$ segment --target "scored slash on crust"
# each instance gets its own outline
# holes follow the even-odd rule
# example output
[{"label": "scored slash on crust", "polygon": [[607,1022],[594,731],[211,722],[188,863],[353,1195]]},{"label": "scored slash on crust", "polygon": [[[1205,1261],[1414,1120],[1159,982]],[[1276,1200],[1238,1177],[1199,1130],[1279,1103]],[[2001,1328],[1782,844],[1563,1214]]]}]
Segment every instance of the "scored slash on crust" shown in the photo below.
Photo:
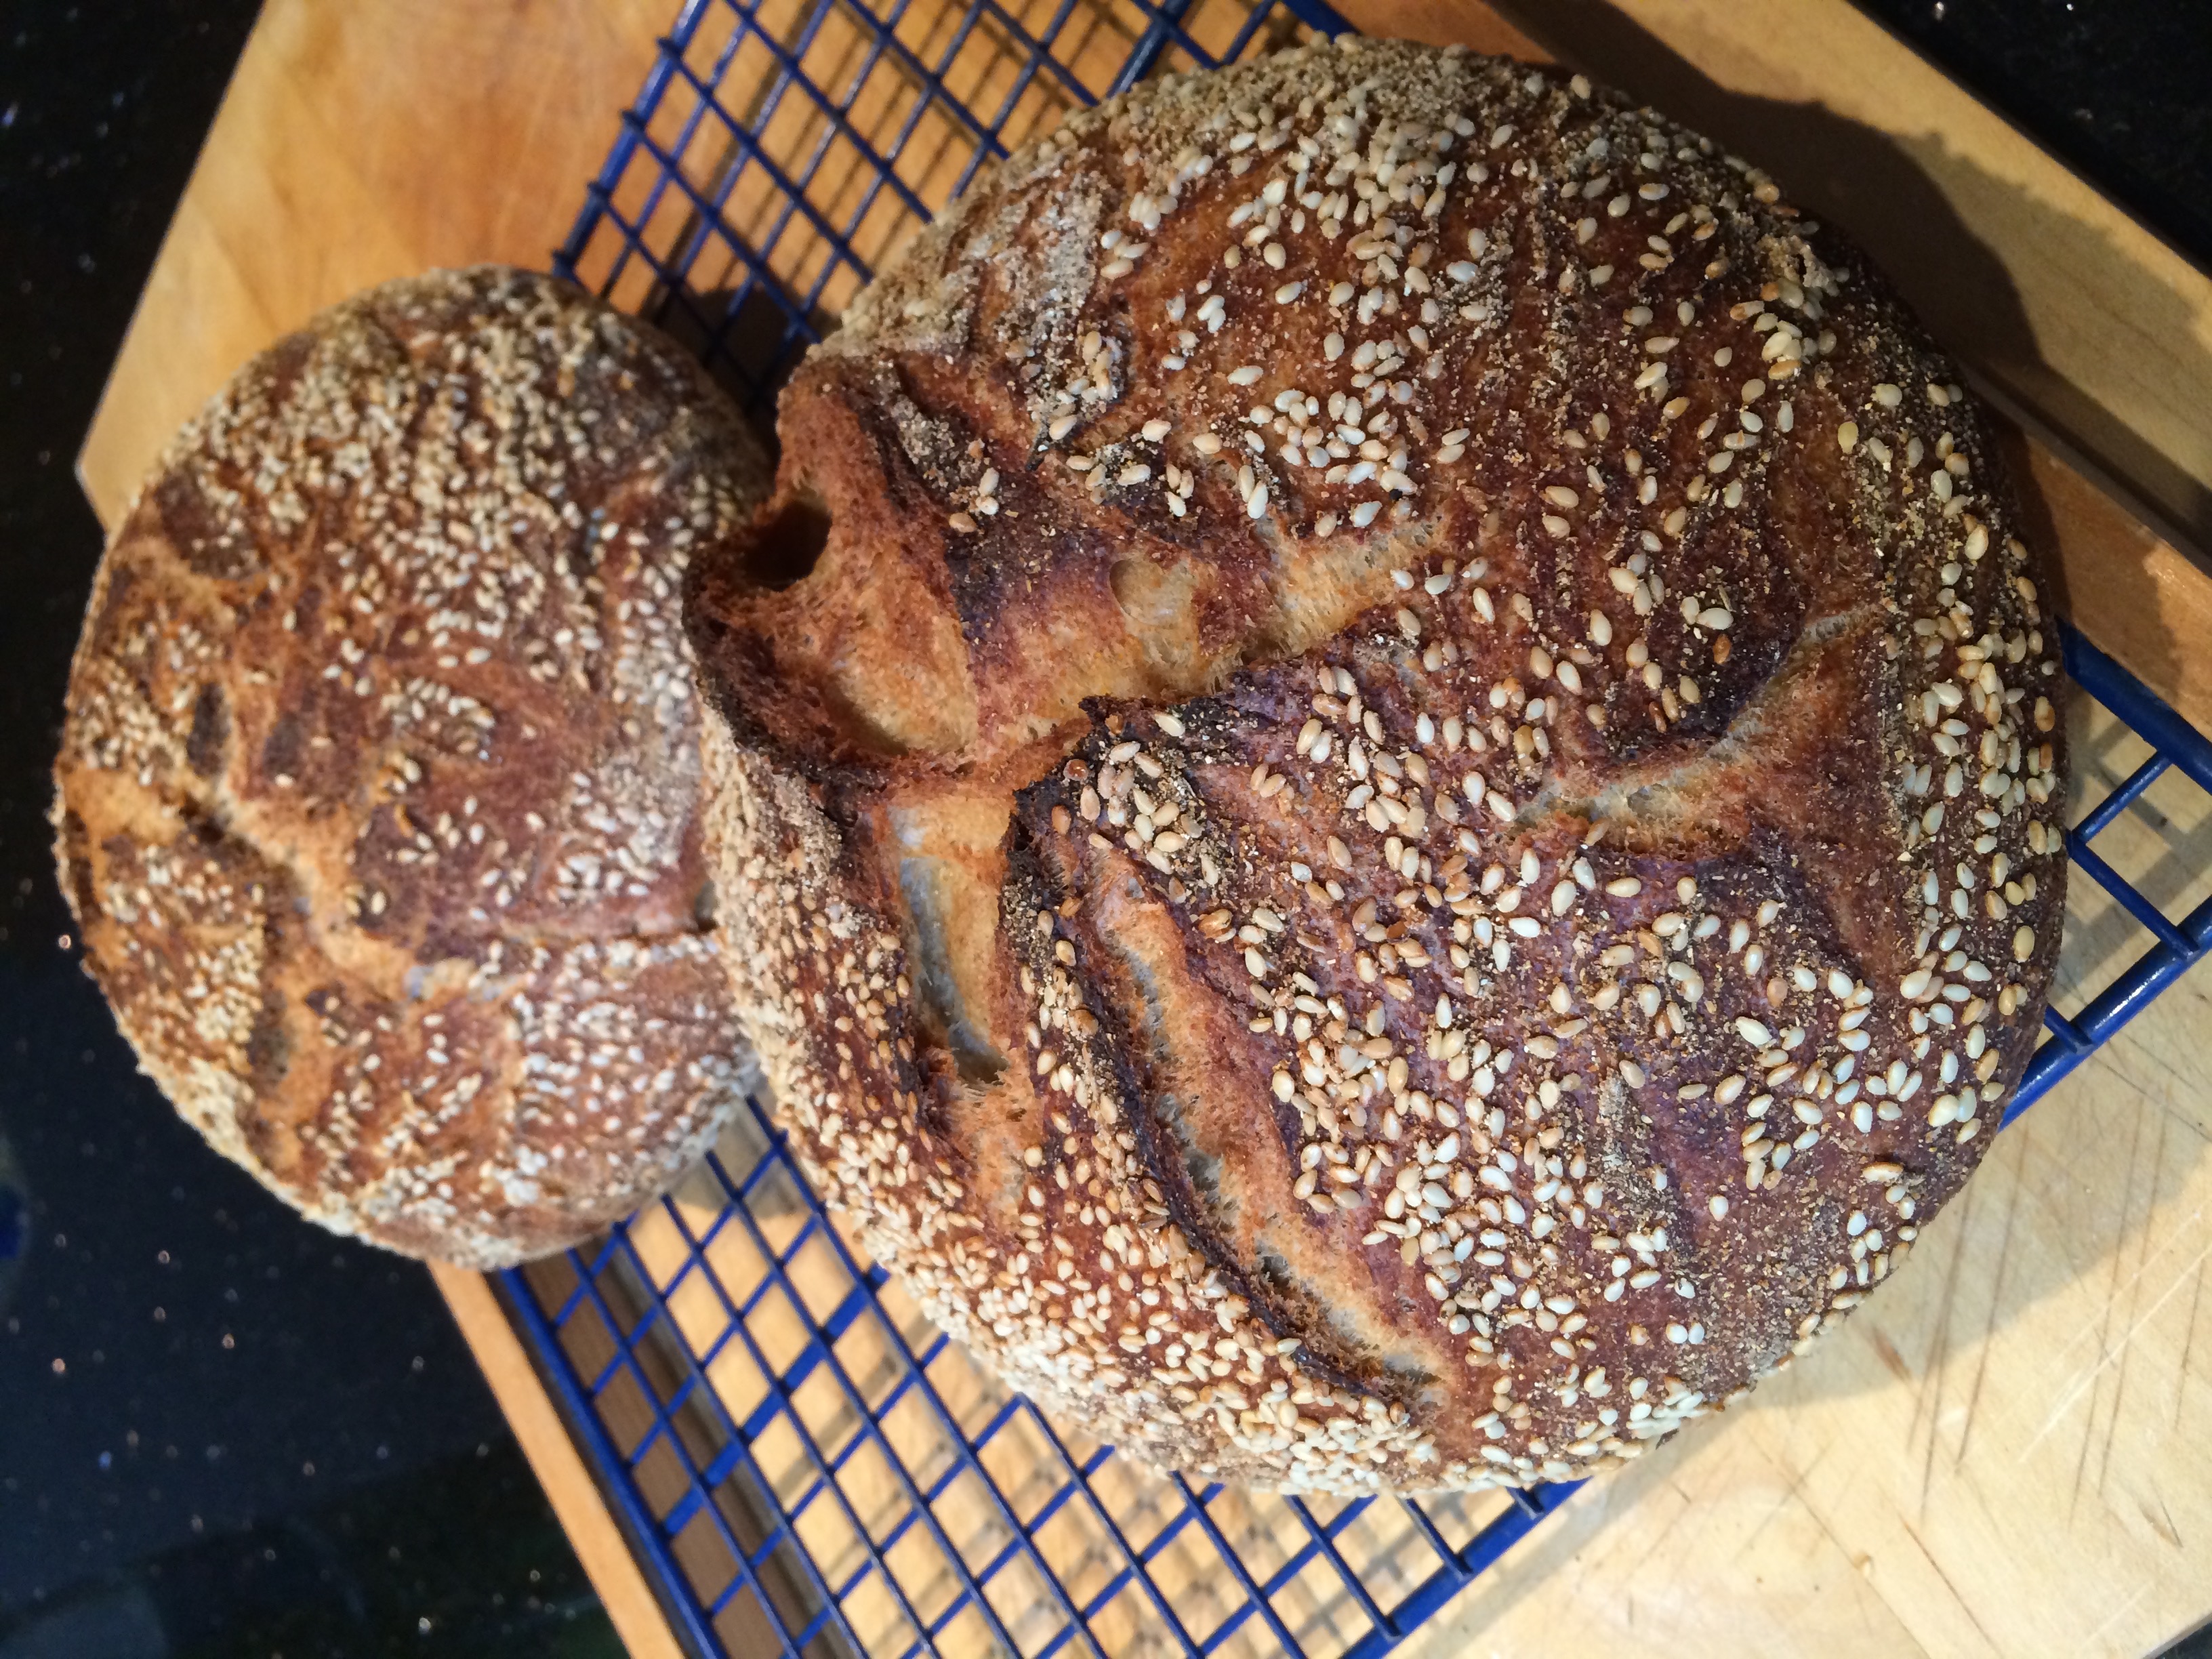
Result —
[{"label": "scored slash on crust", "polygon": [[92,968],[146,1069],[212,1144],[316,1221],[408,1253],[495,1267],[578,1242],[668,1185],[744,1102],[744,1047],[718,960],[697,836],[698,718],[678,609],[689,558],[738,524],[761,495],[766,465],[722,396],[674,345],[553,278],[484,267],[389,283],[336,307],[246,367],[175,440],[103,557],[72,672],[55,803],[60,865]]}]

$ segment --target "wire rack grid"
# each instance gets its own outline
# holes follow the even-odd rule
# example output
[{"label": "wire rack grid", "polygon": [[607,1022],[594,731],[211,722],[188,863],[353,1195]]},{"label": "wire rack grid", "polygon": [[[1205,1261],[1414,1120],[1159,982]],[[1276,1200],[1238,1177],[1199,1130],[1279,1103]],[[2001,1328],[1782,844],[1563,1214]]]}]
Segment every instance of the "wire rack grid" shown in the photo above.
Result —
[{"label": "wire rack grid", "polygon": [[[1572,1485],[1421,1501],[1259,1495],[1152,1475],[1006,1392],[930,1325],[880,1267],[860,1258],[821,1210],[759,1106],[698,1172],[597,1244],[503,1276],[509,1307],[684,1644],[702,1655],[905,1656],[920,1653],[1270,1654],[1366,1659],[1389,1652],[1574,1491]],[[763,425],[780,382],[890,252],[996,156],[1152,70],[1227,63],[1341,23],[1317,0],[687,0],[556,265],[685,341]],[[2125,671],[2069,629],[2066,668],[2108,715],[2087,768],[2113,781],[2069,836],[2076,872],[2108,893],[2100,984],[2083,978],[2072,1014],[2055,1009],[2008,1121],[2212,948],[2212,895],[2170,921],[2180,883],[2131,878],[2090,843],[2124,823],[2140,844],[2149,793],[2179,775],[2212,795],[2212,746]]]}]

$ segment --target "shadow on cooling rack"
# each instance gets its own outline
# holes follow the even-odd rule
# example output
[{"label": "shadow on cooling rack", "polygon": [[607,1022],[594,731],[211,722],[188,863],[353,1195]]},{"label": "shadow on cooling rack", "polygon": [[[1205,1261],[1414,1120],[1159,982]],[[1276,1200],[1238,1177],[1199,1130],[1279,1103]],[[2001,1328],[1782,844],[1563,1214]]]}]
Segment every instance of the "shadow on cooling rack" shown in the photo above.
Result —
[{"label": "shadow on cooling rack", "polygon": [[1464,1550],[1502,1516],[1501,1550],[1532,1518],[1502,1494],[1356,1503],[1206,1490],[1163,1480],[1042,1417],[932,1329],[897,1286],[855,1267],[755,1123],[663,1202],[647,1208],[603,1246],[525,1270],[521,1277],[578,1376],[592,1384],[593,1408],[695,1595],[708,1605],[737,1584],[741,1554],[756,1589],[732,1599],[714,1626],[732,1653],[775,1647],[761,1599],[789,1632],[819,1627],[826,1653],[848,1652],[830,1604],[867,1652],[900,1653],[916,1629],[963,1651],[957,1627],[1027,1654],[1052,1651],[1079,1615],[1104,1652],[1185,1653],[1176,1632],[1229,1655],[1280,1651],[1279,1633],[1316,1655],[1356,1651],[1437,1575],[1447,1553]]}]

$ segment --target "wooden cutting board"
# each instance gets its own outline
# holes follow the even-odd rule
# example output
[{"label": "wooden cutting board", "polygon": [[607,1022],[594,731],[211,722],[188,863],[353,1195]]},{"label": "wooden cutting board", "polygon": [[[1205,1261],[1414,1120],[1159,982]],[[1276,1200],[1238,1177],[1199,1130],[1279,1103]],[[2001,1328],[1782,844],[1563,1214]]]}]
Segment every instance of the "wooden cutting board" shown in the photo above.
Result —
[{"label": "wooden cutting board", "polygon": [[[2013,1129],[1880,1298],[1751,1402],[1584,1492],[1408,1644],[1419,1654],[2142,1654],[2212,1613],[2212,1483],[2198,1467],[2212,1434],[2212,1310],[2203,1285],[2212,1234],[2212,975],[2185,980]],[[1716,133],[1869,245],[1988,388],[2041,434],[2027,454],[2076,621],[2200,726],[2212,730],[2212,580],[2146,518],[2182,532],[2212,528],[2212,283],[1840,0],[1794,0],[1785,13],[1714,0],[1552,0],[1522,18],[1533,40],[1467,0],[1364,0],[1343,8],[1367,30],[1561,56]],[[168,433],[245,358],[329,301],[393,274],[487,258],[544,265],[645,74],[673,0],[511,0],[495,9],[417,0],[270,0],[169,233],[79,462],[93,503],[111,524]],[[486,1285],[443,1272],[439,1280],[633,1654],[678,1652],[659,1608]],[[2212,801],[2169,774],[2099,845],[2176,916],[2212,891]],[[2061,981],[2093,992],[2134,957],[2144,936],[2075,884]],[[2074,731],[2081,787],[2102,792],[2141,757],[2124,732],[2085,708]]]}]

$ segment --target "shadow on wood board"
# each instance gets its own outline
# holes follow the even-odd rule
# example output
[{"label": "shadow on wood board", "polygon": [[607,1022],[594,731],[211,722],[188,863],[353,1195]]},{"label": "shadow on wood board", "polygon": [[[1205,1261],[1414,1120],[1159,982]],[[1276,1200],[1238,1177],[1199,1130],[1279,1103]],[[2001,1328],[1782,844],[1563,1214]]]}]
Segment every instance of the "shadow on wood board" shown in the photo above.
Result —
[{"label": "shadow on wood board", "polygon": [[[2120,417],[2063,380],[2045,362],[2008,270],[1960,217],[1950,198],[2002,202],[2002,216],[2033,227],[2033,237],[2060,246],[2096,235],[1953,151],[1935,134],[1904,141],[1817,106],[1747,95],[1725,88],[1606,0],[1507,0],[1498,8],[1557,58],[1644,100],[1772,172],[1790,198],[1845,231],[1881,270],[1945,349],[1966,363],[1996,402],[2041,427],[2057,447],[2184,549],[2212,547],[2212,494],[2158,452]],[[2106,310],[2168,342],[2193,378],[2212,381],[2212,356],[2172,295],[2116,260],[2099,260],[2123,286],[2102,297]],[[2158,683],[2190,642],[2164,639],[2137,672]],[[2146,614],[2158,610],[2148,572],[2121,564],[2112,580],[2142,586]],[[2038,500],[2026,501],[2031,529],[2047,526],[2050,516]],[[2014,467],[2014,482],[2033,496],[2025,467]]]}]

